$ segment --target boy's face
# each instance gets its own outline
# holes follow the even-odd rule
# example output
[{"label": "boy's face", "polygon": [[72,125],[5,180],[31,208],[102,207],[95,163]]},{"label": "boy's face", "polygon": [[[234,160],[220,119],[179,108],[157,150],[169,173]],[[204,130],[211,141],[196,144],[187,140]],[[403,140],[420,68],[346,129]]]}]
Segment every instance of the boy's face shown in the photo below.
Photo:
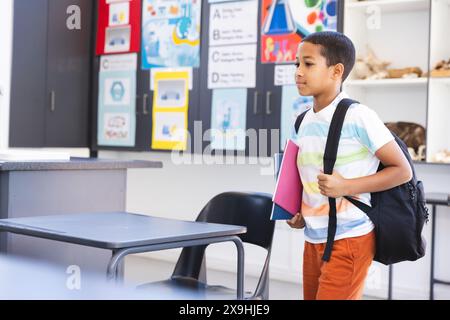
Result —
[{"label": "boy's face", "polygon": [[341,80],[339,73],[336,69],[336,66],[328,66],[326,58],[321,53],[321,46],[307,42],[303,42],[298,45],[297,55],[295,79],[299,93],[303,96],[317,96],[336,86],[338,80],[340,85]]}]

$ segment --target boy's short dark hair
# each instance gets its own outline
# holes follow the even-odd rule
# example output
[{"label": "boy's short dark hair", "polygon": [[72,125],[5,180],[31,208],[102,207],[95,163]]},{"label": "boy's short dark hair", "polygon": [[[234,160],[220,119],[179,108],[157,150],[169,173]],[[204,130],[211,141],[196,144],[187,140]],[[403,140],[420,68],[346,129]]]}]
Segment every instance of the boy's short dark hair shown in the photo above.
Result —
[{"label": "boy's short dark hair", "polygon": [[342,83],[347,78],[355,63],[355,49],[354,45],[350,39],[342,33],[329,31],[322,32],[313,33],[302,39],[302,42],[306,42],[322,46],[321,53],[326,59],[328,67],[341,63],[344,65],[344,73],[342,79]]}]

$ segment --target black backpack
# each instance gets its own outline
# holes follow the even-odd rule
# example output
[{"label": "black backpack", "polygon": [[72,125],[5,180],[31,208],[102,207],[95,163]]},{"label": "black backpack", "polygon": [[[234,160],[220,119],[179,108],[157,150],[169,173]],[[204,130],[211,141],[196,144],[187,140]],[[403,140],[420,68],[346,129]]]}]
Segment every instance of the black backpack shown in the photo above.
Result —
[{"label": "black backpack", "polygon": [[[376,244],[376,252],[374,260],[387,265],[403,261],[414,261],[424,256],[426,243],[422,236],[423,225],[428,221],[428,209],[425,203],[424,190],[422,182],[417,180],[412,160],[405,143],[392,132],[391,132],[410,164],[414,177],[408,182],[388,190],[371,193],[371,207],[346,195],[345,198],[368,215],[375,226]],[[324,174],[332,174],[336,160],[339,141],[343,124],[347,110],[352,104],[360,102],[349,99],[343,99],[338,105],[334,113],[329,129],[324,156]],[[330,207],[327,240],[322,260],[329,262],[336,232],[336,199],[329,198]],[[299,115],[295,123],[295,129],[297,134],[301,123],[308,110]],[[377,172],[385,167],[380,163]]]}]

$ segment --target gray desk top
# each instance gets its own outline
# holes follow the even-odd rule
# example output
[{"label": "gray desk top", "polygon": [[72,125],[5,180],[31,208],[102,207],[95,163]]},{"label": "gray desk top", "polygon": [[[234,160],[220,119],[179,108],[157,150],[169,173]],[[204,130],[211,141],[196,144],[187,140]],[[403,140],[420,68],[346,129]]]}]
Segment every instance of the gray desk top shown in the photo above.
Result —
[{"label": "gray desk top", "polygon": [[104,213],[86,213],[6,219],[0,219],[0,231],[5,231],[83,245],[107,249],[117,249],[179,241],[234,235],[245,233],[247,227],[220,224],[186,221],[155,217],[125,212],[106,212]]},{"label": "gray desk top", "polygon": [[162,162],[158,161],[130,160],[99,159],[91,158],[72,158],[68,161],[22,161],[0,162],[0,171],[29,171],[52,170],[105,170],[118,169],[141,168],[162,168]]}]

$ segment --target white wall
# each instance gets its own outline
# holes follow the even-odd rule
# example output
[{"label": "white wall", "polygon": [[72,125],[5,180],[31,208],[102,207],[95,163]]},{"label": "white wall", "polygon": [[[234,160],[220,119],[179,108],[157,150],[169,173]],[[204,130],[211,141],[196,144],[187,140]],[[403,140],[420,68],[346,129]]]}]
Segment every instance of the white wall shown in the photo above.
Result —
[{"label": "white wall", "polygon": [[[103,158],[136,159],[159,160],[163,162],[164,169],[129,169],[127,184],[127,210],[142,213],[179,219],[193,220],[207,201],[217,194],[224,191],[250,191],[271,193],[275,187],[274,176],[260,173],[271,171],[266,162],[271,159],[261,158],[266,164],[224,165],[176,165],[172,163],[170,153],[154,152],[149,153],[100,151],[99,156]],[[282,281],[301,282],[301,273],[303,246],[303,231],[290,229],[284,222],[277,222],[274,240],[271,267],[271,277]],[[416,262],[400,263],[394,267],[394,299],[427,299],[428,292],[430,256],[428,251],[427,256]],[[450,253],[447,249],[450,236],[445,230],[450,230],[450,209],[441,207],[438,211],[436,266],[436,276],[450,281]],[[427,192],[450,192],[450,166],[438,165],[415,165],[419,178],[423,180]],[[234,271],[236,258],[233,245],[224,244],[209,248],[207,252],[209,268],[230,271]],[[374,262],[367,281],[366,293],[384,298],[387,294],[388,268]],[[246,275],[257,275],[262,267],[263,251],[247,245],[246,250]],[[180,250],[171,250],[152,253],[145,256],[171,261],[175,261]],[[435,286],[436,298],[450,298],[450,287]],[[425,227],[424,236],[430,241],[431,222]]]},{"label": "white wall", "polygon": [[0,149],[7,147],[8,143],[9,119],[10,84],[11,70],[12,37],[13,21],[13,0],[2,0],[0,3],[0,41],[1,45],[0,56],[0,88],[1,92],[0,99]]}]

